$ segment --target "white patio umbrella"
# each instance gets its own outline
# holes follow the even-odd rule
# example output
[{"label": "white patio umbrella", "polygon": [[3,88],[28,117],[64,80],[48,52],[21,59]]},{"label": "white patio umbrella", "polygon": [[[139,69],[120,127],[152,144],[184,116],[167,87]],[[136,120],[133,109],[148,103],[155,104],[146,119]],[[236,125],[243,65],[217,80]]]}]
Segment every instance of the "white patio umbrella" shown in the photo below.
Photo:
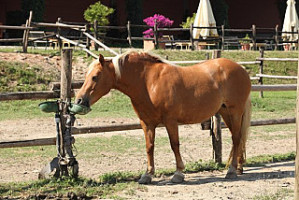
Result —
[{"label": "white patio umbrella", "polygon": [[[194,23],[194,26],[203,27],[214,27],[216,26],[216,22],[212,11],[211,5],[209,0],[200,0],[199,6],[197,11]],[[210,36],[218,36],[217,30],[215,29],[199,29],[195,28],[194,30],[193,28],[193,38],[199,38],[199,36],[206,38]]]},{"label": "white patio umbrella", "polygon": [[[287,3],[287,7],[284,20],[282,32],[297,32],[298,30],[299,23],[295,5],[296,4],[295,0],[288,0]],[[298,38],[298,34],[284,33],[282,35],[283,40],[288,41],[296,41]]]}]

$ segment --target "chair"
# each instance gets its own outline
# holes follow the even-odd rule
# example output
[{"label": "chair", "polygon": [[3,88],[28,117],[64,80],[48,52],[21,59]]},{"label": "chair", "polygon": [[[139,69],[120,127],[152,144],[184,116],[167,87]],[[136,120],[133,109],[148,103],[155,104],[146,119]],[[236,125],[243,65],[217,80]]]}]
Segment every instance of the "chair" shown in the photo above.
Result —
[{"label": "chair", "polygon": [[226,48],[228,51],[229,47],[236,47],[234,48],[240,49],[241,47],[241,43],[240,45],[239,38],[236,36],[225,36],[224,38],[224,42],[223,46],[224,50]]},{"label": "chair", "polygon": [[164,41],[165,47],[166,48],[172,48],[170,49],[176,48],[176,46],[173,35],[163,35],[159,41]]},{"label": "chair", "polygon": [[45,44],[45,48],[47,48],[48,44],[52,43],[48,40],[50,39],[44,38],[46,37],[46,33],[43,31],[30,31],[29,34],[29,38],[28,36],[29,41],[32,41],[33,43],[34,48],[35,48],[39,45],[37,44]]}]

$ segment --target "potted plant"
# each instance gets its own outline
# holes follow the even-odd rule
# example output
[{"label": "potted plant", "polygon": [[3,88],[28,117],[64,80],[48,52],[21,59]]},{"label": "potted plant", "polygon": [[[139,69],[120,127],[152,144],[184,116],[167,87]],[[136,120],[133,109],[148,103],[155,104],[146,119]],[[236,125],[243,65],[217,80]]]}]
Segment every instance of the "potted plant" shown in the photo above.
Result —
[{"label": "potted plant", "polygon": [[251,39],[247,33],[246,36],[243,38],[239,40],[239,42],[241,45],[242,50],[250,50],[250,45]]},{"label": "potted plant", "polygon": [[291,50],[291,44],[289,43],[283,43],[283,45],[284,51],[288,51]]},{"label": "potted plant", "polygon": [[[158,28],[169,27],[173,24],[174,21],[169,19],[164,16],[159,14],[155,14],[154,16],[145,18],[143,21],[150,27],[153,27],[143,32],[144,38],[144,50],[150,50],[154,49],[155,46],[153,41],[152,38],[154,38],[154,30],[153,30],[156,21],[157,25]],[[159,47],[161,48],[165,48],[165,43],[160,43]],[[160,32],[159,37],[163,36],[162,35]]]}]

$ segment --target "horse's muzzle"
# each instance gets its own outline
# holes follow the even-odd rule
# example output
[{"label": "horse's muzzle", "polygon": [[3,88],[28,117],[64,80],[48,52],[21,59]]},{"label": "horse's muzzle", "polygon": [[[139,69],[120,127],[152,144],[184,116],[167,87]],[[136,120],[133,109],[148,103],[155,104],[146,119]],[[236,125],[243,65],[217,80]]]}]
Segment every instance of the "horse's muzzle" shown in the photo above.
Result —
[{"label": "horse's muzzle", "polygon": [[89,99],[87,98],[81,97],[83,98],[78,98],[75,100],[75,104],[77,104],[85,106],[89,108],[90,106]]}]

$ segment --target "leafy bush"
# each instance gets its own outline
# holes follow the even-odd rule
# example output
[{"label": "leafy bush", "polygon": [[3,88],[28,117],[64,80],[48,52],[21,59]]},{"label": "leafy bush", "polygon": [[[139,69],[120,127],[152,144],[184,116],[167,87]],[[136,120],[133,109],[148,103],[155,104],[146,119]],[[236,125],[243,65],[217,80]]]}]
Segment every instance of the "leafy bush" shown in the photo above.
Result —
[{"label": "leafy bush", "polygon": [[114,9],[112,8],[110,8],[100,3],[102,2],[99,1],[94,4],[91,5],[85,10],[84,15],[84,19],[89,22],[92,23],[96,20],[98,21],[98,25],[102,25],[102,26],[110,24],[109,23],[108,16],[114,12]]},{"label": "leafy bush", "polygon": [[189,16],[186,20],[186,22],[182,22],[181,27],[186,28],[190,28],[191,26],[191,24],[193,24],[195,20],[196,14],[197,13],[193,13],[192,17]]}]

